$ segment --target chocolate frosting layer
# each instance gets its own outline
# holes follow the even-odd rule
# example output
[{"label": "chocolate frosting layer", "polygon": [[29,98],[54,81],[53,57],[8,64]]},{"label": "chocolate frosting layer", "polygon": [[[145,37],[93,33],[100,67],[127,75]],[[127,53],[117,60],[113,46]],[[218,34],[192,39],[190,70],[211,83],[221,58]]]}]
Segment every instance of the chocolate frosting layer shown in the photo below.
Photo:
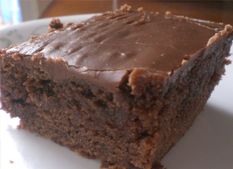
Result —
[{"label": "chocolate frosting layer", "polygon": [[51,58],[62,57],[69,65],[79,67],[84,67],[88,70],[96,70],[100,71],[107,70],[130,70],[134,68],[143,68],[155,71],[163,71],[168,72],[176,68],[181,64],[183,59],[204,48],[210,37],[214,35],[217,31],[224,26],[206,21],[198,20],[167,14],[162,14],[139,11],[131,11],[119,10],[114,12],[107,12],[102,15],[94,17],[80,24],[69,24],[63,27],[61,23],[59,28],[53,30],[47,34],[35,37],[28,41],[10,49],[6,52],[18,52],[27,55],[42,54],[47,58]]}]

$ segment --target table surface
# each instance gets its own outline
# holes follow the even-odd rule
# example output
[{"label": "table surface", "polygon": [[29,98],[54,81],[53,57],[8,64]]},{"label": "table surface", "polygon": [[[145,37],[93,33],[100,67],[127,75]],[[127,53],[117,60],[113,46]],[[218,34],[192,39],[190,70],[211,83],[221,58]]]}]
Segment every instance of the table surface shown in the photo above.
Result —
[{"label": "table surface", "polygon": [[94,13],[103,12],[109,10],[114,10],[118,8],[122,5],[126,3],[134,7],[142,7],[147,10],[153,11],[157,11],[161,12],[170,11],[175,14],[184,15],[191,17],[210,20],[220,22],[228,23],[233,25],[233,0],[219,1],[206,0],[202,1],[192,1],[188,0],[184,1],[178,0],[180,1],[174,0],[166,1],[144,0],[85,0],[54,0],[41,16],[42,17],[53,17],[65,15],[71,15],[85,13]]}]

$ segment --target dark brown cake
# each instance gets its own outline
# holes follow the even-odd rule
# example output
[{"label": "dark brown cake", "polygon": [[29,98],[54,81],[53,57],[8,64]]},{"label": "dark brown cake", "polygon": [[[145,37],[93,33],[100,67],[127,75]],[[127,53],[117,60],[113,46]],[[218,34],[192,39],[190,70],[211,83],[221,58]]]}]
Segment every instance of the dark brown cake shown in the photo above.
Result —
[{"label": "dark brown cake", "polygon": [[233,30],[231,26],[169,14],[146,12],[140,9],[134,12],[129,6],[125,6],[119,10],[105,13],[78,24],[74,23],[64,25],[58,20],[52,20],[48,33],[32,38],[28,41],[10,48],[1,50],[0,56],[1,80],[1,101],[4,109],[13,117],[19,117],[21,121],[21,127],[40,134],[51,139],[60,144],[89,157],[101,159],[103,168],[114,169],[155,169],[162,168],[159,162],[166,153],[184,134],[203,107],[215,86],[224,72],[224,65],[229,62],[226,58],[229,54],[233,34]]}]

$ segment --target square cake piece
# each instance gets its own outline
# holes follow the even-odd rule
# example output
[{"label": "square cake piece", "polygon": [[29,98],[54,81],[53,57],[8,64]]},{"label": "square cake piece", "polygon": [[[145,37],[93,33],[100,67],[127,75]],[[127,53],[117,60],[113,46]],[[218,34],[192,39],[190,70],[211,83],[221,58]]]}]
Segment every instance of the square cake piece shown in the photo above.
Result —
[{"label": "square cake piece", "polygon": [[227,58],[233,37],[233,27],[227,25],[175,15],[169,13],[163,14],[145,11],[141,9],[133,10],[127,5],[116,11],[104,13],[81,23],[72,23],[64,25],[56,18],[51,22],[48,33],[34,37],[23,43],[0,51],[1,84],[0,82],[2,108],[8,112],[13,117],[19,117],[21,127],[37,133],[88,157],[100,159],[102,163],[102,168],[115,169],[157,169],[161,167],[159,161],[184,134],[187,129],[191,126],[196,116],[200,113],[208,98],[224,72],[224,65],[230,62]]}]

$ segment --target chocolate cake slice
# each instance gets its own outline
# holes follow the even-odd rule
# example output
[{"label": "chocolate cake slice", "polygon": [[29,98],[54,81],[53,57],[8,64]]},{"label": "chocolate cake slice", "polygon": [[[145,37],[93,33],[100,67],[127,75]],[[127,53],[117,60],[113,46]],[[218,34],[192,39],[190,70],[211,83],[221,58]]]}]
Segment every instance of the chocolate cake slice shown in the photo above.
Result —
[{"label": "chocolate cake slice", "polygon": [[1,83],[1,100],[3,108],[13,117],[19,117],[21,121],[21,127],[37,133],[88,157],[101,159],[103,168],[114,169],[160,169],[159,161],[184,134],[187,129],[191,126],[196,116],[200,113],[208,98],[224,72],[224,67],[228,62],[227,58],[233,37],[233,27],[227,25],[175,15],[169,13],[163,14],[143,11],[142,9],[133,10],[128,6],[124,6],[120,10],[104,13],[81,23],[72,23],[64,25],[58,20],[53,20],[50,25],[49,32],[32,38],[26,42],[6,49],[2,49],[0,53]]}]

